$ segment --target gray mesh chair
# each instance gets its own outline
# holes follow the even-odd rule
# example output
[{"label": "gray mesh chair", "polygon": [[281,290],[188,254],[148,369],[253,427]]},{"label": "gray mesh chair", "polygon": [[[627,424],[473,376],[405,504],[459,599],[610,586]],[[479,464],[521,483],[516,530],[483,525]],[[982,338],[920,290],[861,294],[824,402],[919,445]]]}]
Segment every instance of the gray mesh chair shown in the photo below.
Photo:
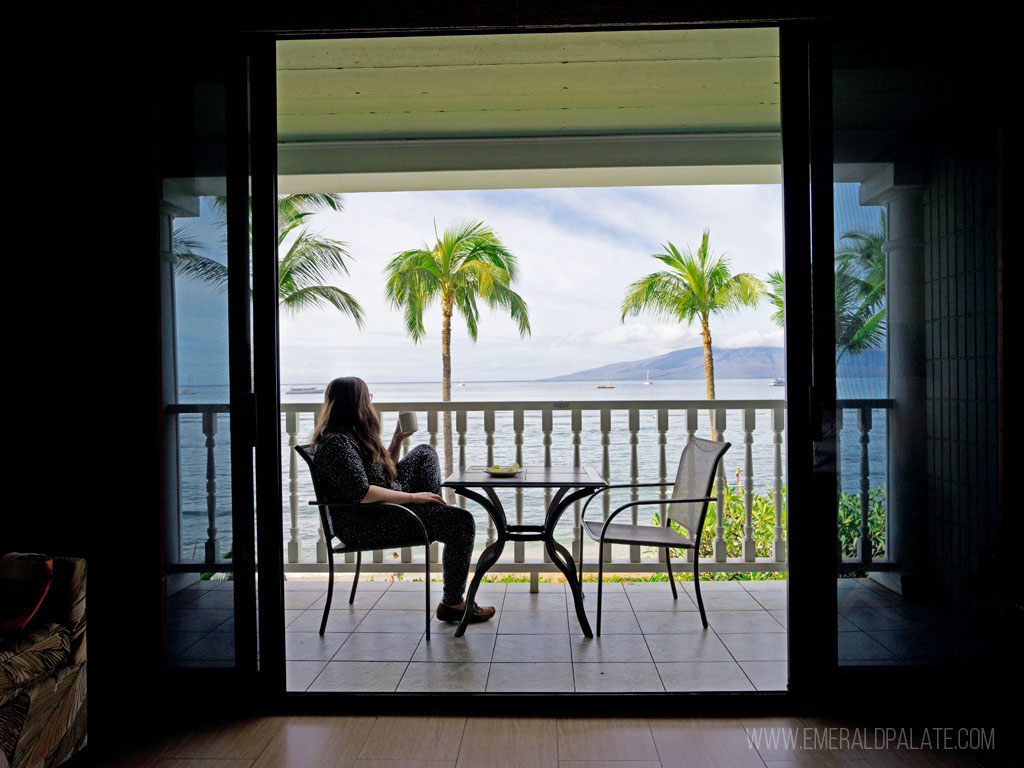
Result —
[{"label": "gray mesh chair", "polygon": [[[581,513],[581,524],[591,539],[599,542],[599,553],[603,553],[605,544],[633,544],[664,548],[667,571],[674,599],[679,599],[671,567],[670,548],[694,550],[693,574],[696,597],[704,629],[709,627],[701,595],[698,571],[699,545],[709,502],[716,499],[710,495],[719,462],[732,444],[691,437],[683,450],[670,498],[633,501],[616,508],[605,521],[586,523],[583,519],[591,502],[600,494],[616,488],[659,487],[671,485],[667,483],[614,484],[600,490],[589,498]],[[625,510],[640,506],[668,504],[667,511],[659,526],[615,523],[614,518]],[[599,554],[597,617],[597,636],[601,635],[601,614],[604,558]],[[669,525],[670,520],[684,529],[686,536]],[[582,584],[584,560],[580,557],[579,577]]]},{"label": "gray mesh chair", "polygon": [[[327,597],[319,634],[324,634],[332,602],[334,582],[334,554],[356,553],[356,563],[349,603],[353,604],[358,584],[362,552],[385,547],[390,548],[426,546],[424,556],[426,621],[425,639],[429,643],[432,612],[430,596],[430,559],[429,555],[430,537],[422,521],[409,509],[401,505],[391,503],[357,504],[334,503],[326,500],[320,490],[313,464],[312,445],[294,447],[296,452],[305,462],[309,468],[316,499],[309,502],[311,506],[318,506],[323,530],[327,543],[329,574]],[[329,509],[340,511],[347,509],[382,515],[407,515],[414,518],[423,535],[415,540],[387,542],[371,548],[350,546],[345,544],[342,537],[344,532],[336,529]],[[338,543],[332,547],[332,539],[337,539]]]}]

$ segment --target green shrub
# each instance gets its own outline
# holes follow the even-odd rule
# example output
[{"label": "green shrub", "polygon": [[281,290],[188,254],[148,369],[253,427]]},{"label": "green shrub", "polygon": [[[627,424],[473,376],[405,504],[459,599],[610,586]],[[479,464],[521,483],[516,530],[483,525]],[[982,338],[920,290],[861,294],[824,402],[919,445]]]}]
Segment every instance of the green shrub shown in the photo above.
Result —
[{"label": "green shrub", "polygon": [[[771,556],[775,533],[775,514],[774,491],[769,488],[766,494],[754,494],[752,498],[752,526],[757,558]],[[744,490],[735,486],[727,486],[723,495],[725,504],[724,535],[728,557],[742,557],[745,519]],[[843,557],[853,557],[856,553],[856,546],[860,533],[860,494],[841,493],[838,514],[838,529]],[[886,498],[884,487],[870,490],[869,501],[869,526],[871,537],[873,559],[885,556]],[[699,549],[701,559],[712,558],[717,523],[716,512],[717,502],[711,502],[708,509]],[[781,509],[783,532],[786,527],[786,490],[784,485]],[[654,524],[660,524],[660,515],[656,513],[651,516]],[[683,550],[673,550],[672,557],[682,557]],[[672,523],[673,527],[682,532],[678,525]]]},{"label": "green shrub", "polygon": [[[842,555],[846,557],[854,557],[857,553],[857,542],[860,536],[861,518],[861,494],[844,493],[840,494],[838,529]],[[886,525],[886,494],[884,488],[874,488],[869,490],[868,511],[868,522],[872,547],[872,558],[876,559],[885,556]]]}]

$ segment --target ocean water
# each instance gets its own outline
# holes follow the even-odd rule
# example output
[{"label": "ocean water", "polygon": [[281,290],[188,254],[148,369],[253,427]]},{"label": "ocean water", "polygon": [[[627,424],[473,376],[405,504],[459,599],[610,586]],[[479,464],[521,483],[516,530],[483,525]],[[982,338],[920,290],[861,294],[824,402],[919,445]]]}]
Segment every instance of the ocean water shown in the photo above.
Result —
[{"label": "ocean water", "polygon": [[[615,382],[615,389],[597,389],[598,382],[469,382],[452,388],[453,402],[511,401],[536,403],[538,408],[555,403],[588,401],[615,407],[615,401],[704,400],[705,393],[703,380],[657,381],[648,387],[639,381]],[[186,560],[202,557],[208,524],[207,447],[200,414],[180,415],[179,443],[181,523],[180,554]],[[222,552],[230,550],[230,424],[227,414],[220,414],[213,452],[215,464],[216,521]],[[769,410],[757,410],[752,449],[754,493],[766,494],[774,482],[774,449]],[[659,446],[655,405],[640,412],[637,452],[639,481],[659,480]],[[631,446],[627,411],[613,411],[609,438],[610,482],[628,482],[631,478]],[[847,411],[840,439],[841,480],[844,491],[859,493],[861,444],[855,411]],[[318,532],[318,513],[305,502],[314,497],[307,469],[298,462],[299,535],[303,560],[313,560]],[[440,384],[368,382],[380,410],[388,403],[440,401]],[[717,380],[716,393],[718,400],[784,400],[786,387],[772,387],[766,379]],[[739,411],[729,411],[724,436],[733,446],[723,459],[728,482],[744,482],[745,446]],[[885,487],[885,410],[874,410],[869,449],[871,487]],[[599,409],[583,411],[581,438],[581,463],[602,469],[602,451]],[[569,411],[554,411],[551,448],[553,464],[571,464],[574,456]],[[494,461],[509,465],[516,457],[512,411],[499,411],[495,413]],[[524,412],[523,464],[543,464],[544,452],[540,410]],[[486,464],[487,450],[482,412],[467,413],[466,455],[468,464]],[[670,410],[666,449],[669,481],[686,438],[684,411]],[[885,379],[853,379],[838,382],[840,398],[885,397]],[[289,441],[282,416],[282,536],[285,543],[290,537]],[[180,397],[181,403],[227,403],[227,387],[191,386]],[[531,489],[523,494],[523,523],[540,523],[544,507],[544,491]],[[299,418],[298,442],[307,443],[313,429],[315,413],[302,413]],[[323,395],[293,395],[282,389],[282,401],[318,407]],[[482,543],[488,517],[473,502],[466,502],[477,518],[478,542]],[[571,541],[572,510],[568,510],[559,523],[559,540]],[[420,430],[411,440],[412,445],[428,442],[426,413],[419,414]],[[698,436],[710,437],[709,413],[698,410]],[[515,515],[515,495],[511,492],[499,493],[511,521]],[[385,440],[393,431],[396,414],[384,414]],[[613,507],[629,500],[629,490],[612,497]],[[455,434],[454,463],[458,463],[458,438]],[[442,453],[442,434],[439,418],[438,449]]]}]

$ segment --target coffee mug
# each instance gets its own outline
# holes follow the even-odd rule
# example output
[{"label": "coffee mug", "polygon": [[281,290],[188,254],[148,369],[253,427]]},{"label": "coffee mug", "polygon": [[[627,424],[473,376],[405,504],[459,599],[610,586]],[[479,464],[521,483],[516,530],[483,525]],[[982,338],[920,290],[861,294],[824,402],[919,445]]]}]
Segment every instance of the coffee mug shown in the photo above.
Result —
[{"label": "coffee mug", "polygon": [[399,423],[401,431],[406,434],[410,434],[418,431],[418,423],[417,414],[414,412],[403,412],[399,414]]}]

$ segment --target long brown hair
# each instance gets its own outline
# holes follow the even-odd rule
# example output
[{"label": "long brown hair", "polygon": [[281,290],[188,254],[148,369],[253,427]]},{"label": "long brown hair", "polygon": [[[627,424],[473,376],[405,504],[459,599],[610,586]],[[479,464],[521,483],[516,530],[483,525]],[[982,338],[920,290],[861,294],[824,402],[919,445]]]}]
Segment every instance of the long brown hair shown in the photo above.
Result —
[{"label": "long brown hair", "polygon": [[380,438],[381,422],[373,406],[367,385],[362,379],[355,377],[344,377],[331,380],[325,391],[325,397],[311,442],[316,445],[326,432],[339,432],[347,434],[354,438],[369,462],[383,464],[390,483],[394,481],[396,474],[394,461],[385,448]]}]

